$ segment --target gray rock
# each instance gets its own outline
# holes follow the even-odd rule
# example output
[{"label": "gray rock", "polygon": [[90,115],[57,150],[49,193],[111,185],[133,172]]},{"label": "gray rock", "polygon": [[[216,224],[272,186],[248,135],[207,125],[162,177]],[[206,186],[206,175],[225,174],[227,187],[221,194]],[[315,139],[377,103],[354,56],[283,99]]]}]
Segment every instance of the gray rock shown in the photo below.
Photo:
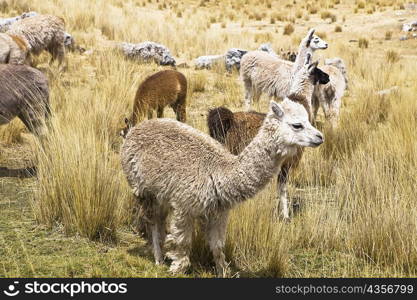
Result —
[{"label": "gray rock", "polygon": [[8,18],[0,18],[0,32],[6,32],[12,24],[22,19],[32,17],[38,15],[38,13],[33,11],[29,12],[26,12],[19,16]]},{"label": "gray rock", "polygon": [[150,41],[146,41],[138,44],[128,43],[125,42],[120,44],[120,48],[125,56],[132,59],[143,61],[153,61],[161,65],[170,65],[175,66],[176,62],[170,52],[168,48],[163,45]]},{"label": "gray rock", "polygon": [[201,56],[194,60],[194,65],[196,69],[210,69],[217,63],[224,61],[225,57],[224,55],[208,55],[204,56]]}]

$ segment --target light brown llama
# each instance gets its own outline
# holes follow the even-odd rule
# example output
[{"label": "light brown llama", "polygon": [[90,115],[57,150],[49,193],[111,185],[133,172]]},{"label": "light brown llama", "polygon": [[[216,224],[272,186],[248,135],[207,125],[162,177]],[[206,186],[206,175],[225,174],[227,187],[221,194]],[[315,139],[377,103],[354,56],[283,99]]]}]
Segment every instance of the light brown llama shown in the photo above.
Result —
[{"label": "light brown llama", "polygon": [[125,119],[126,127],[121,132],[121,136],[125,137],[130,128],[136,125],[140,119],[144,117],[147,113],[149,119],[151,119],[153,115],[153,110],[157,110],[157,117],[159,118],[163,117],[164,106],[171,106],[175,113],[178,121],[185,122],[186,120],[186,107],[187,85],[186,77],[180,72],[173,70],[164,70],[153,74],[145,79],[140,85],[135,96],[132,115],[129,119]]},{"label": "light brown llama", "polygon": [[323,142],[323,135],[310,124],[306,110],[299,104],[286,99],[281,104],[271,101],[268,113],[257,135],[247,147],[237,156],[230,153],[219,143],[207,135],[183,123],[170,119],[161,119],[144,121],[129,131],[121,149],[121,161],[124,172],[136,198],[147,213],[145,220],[150,222],[152,241],[155,260],[158,265],[164,261],[161,245],[165,236],[165,223],[168,213],[172,211],[170,229],[164,244],[170,249],[165,255],[173,260],[170,269],[174,273],[186,271],[190,264],[189,257],[195,220],[201,220],[219,275],[225,275],[227,268],[224,252],[226,229],[229,211],[238,204],[252,197],[266,185],[273,175],[277,173],[283,160],[294,153],[298,147],[316,147]]},{"label": "light brown llama", "polygon": [[[241,112],[233,113],[225,107],[210,110],[207,121],[209,129],[210,135],[217,140],[222,143],[234,154],[239,154],[252,140],[260,129],[266,115],[255,112]],[[294,75],[292,84],[290,90],[291,92],[288,98],[295,102],[300,103],[307,111],[311,123],[311,98],[314,90],[314,86],[318,81],[319,76],[323,78],[323,84],[329,83],[329,79],[328,75],[317,68],[317,62],[309,64],[311,58],[308,53],[304,66]],[[287,184],[288,174],[291,167],[297,166],[302,157],[303,148],[297,147],[293,154],[285,159],[278,175],[277,188],[282,209],[282,215],[285,220],[289,220],[289,215],[287,191]]]},{"label": "light brown llama", "polygon": [[342,59],[338,58],[334,58],[332,59],[326,59],[325,64],[322,68],[325,72],[329,74],[330,82],[324,85],[316,85],[314,91],[312,98],[312,103],[314,119],[316,119],[318,110],[321,106],[325,117],[332,127],[333,128],[337,128],[340,111],[341,101],[347,87],[348,79],[345,65]]},{"label": "light brown llama", "polygon": [[6,124],[17,116],[25,125],[29,131],[39,136],[43,136],[46,132],[45,121],[50,117],[49,94],[48,83],[45,75],[38,70],[25,65],[0,64],[0,125]]}]

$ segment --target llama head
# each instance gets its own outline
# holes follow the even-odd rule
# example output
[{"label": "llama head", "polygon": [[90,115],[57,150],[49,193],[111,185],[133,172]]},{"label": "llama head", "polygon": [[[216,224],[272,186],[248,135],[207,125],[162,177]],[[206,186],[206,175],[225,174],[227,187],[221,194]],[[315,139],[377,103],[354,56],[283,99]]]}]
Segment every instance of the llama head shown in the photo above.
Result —
[{"label": "llama head", "polygon": [[74,39],[71,34],[70,34],[66,32],[64,32],[64,44],[66,47],[70,47],[74,45],[75,43]]},{"label": "llama head", "polygon": [[271,125],[273,131],[275,129],[274,139],[281,144],[283,144],[288,147],[293,147],[297,146],[306,147],[316,147],[324,142],[323,134],[311,125],[307,112],[303,106],[286,98],[279,104],[272,100],[270,103],[270,108],[266,119]]},{"label": "llama head", "polygon": [[282,59],[287,60],[293,62],[295,62],[297,55],[297,53],[293,51],[289,50],[284,50],[282,47],[280,50],[280,55]]},{"label": "llama head", "polygon": [[287,59],[288,60],[292,62],[295,62],[296,60],[297,54],[293,51],[288,51],[286,55]]},{"label": "llama head", "polygon": [[318,84],[316,83],[323,84],[327,84],[330,80],[329,75],[320,69],[316,66],[312,71],[311,75],[313,83],[314,84]]},{"label": "llama head", "polygon": [[329,44],[316,35],[314,35],[315,29],[310,29],[307,35],[304,39],[305,43],[305,46],[309,48],[313,51],[320,49],[327,49]]},{"label": "llama head", "polygon": [[121,137],[126,138],[127,135],[130,130],[133,126],[133,122],[130,119],[126,118],[125,119],[125,127],[121,129],[120,133],[119,134]]},{"label": "llama head", "polygon": [[[293,93],[301,94],[309,84],[313,86],[318,83],[323,84],[327,84],[329,81],[329,75],[318,68],[318,61],[314,62],[311,62],[312,55],[308,52],[305,62],[301,68],[294,73],[293,80],[291,85],[290,94]],[[295,92],[299,90],[301,92]]]}]

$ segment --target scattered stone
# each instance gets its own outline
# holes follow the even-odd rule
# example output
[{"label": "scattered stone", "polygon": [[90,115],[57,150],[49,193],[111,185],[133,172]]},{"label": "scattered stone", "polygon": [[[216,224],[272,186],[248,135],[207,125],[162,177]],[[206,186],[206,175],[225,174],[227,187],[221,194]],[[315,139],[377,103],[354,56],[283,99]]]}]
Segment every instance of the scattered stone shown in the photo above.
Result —
[{"label": "scattered stone", "polygon": [[168,48],[163,45],[151,41],[147,41],[142,43],[137,44],[129,43],[124,42],[119,45],[124,55],[132,59],[148,62],[149,61],[153,61],[160,65],[168,65],[175,66],[176,62],[170,52]]},{"label": "scattered stone", "polygon": [[201,56],[194,60],[194,65],[196,69],[210,69],[216,64],[223,62],[225,58],[225,55],[208,55],[204,56]]}]

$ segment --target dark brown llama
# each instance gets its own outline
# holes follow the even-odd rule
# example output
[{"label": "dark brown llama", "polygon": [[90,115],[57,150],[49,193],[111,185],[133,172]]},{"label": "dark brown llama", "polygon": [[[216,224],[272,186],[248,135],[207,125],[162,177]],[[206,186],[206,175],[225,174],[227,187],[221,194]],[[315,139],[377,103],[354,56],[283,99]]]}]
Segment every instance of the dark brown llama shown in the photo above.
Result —
[{"label": "dark brown llama", "polygon": [[26,65],[0,64],[0,125],[6,124],[17,116],[25,125],[29,131],[39,136],[43,136],[46,132],[46,121],[50,116],[49,91],[47,78],[42,72]]}]

